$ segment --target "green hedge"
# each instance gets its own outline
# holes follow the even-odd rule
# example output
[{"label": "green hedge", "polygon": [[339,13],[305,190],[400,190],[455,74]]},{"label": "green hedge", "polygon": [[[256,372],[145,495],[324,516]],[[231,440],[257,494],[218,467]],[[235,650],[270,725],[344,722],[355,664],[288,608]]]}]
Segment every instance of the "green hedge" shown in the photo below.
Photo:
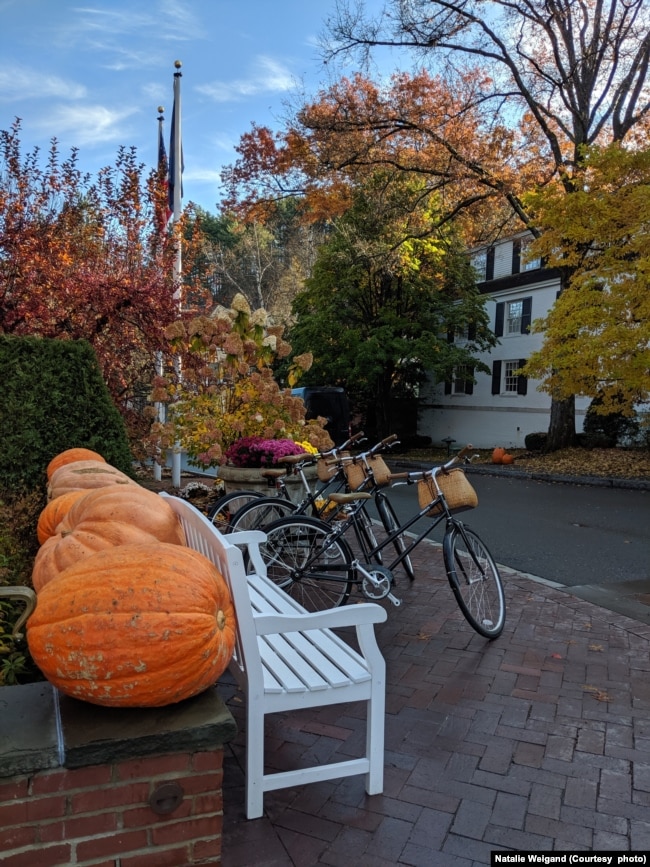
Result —
[{"label": "green hedge", "polygon": [[98,452],[109,463],[128,474],[132,474],[132,457],[124,424],[103,380],[96,356],[90,344],[85,341],[72,341],[0,335],[0,416],[2,433],[0,439],[0,490],[44,486],[46,465],[58,453],[72,447],[85,447]]}]

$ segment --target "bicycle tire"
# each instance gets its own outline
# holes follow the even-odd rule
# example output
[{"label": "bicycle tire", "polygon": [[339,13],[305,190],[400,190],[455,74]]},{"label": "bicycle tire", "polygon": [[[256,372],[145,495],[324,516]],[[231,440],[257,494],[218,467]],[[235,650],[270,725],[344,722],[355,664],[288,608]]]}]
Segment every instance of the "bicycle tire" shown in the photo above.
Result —
[{"label": "bicycle tire", "polygon": [[238,490],[224,495],[214,502],[207,512],[208,520],[223,533],[227,533],[231,521],[235,513],[244,505],[254,499],[262,498],[264,495],[259,492],[243,490]]},{"label": "bicycle tire", "polygon": [[506,612],[503,585],[498,569],[489,551],[476,533],[458,522],[454,522],[443,538],[443,555],[449,583],[462,613],[470,625],[481,635],[489,639],[494,639],[500,635],[504,627]]},{"label": "bicycle tire", "polygon": [[333,529],[323,521],[306,516],[288,516],[272,523],[265,528],[266,540],[260,544],[260,550],[266,565],[268,577],[310,612],[325,610],[343,605],[348,601],[354,582],[353,554],[347,542],[341,537],[329,542]]},{"label": "bicycle tire", "polygon": [[295,512],[297,507],[292,501],[277,497],[261,497],[244,504],[232,517],[229,525],[228,532],[232,532],[248,530],[262,530],[270,523]]},{"label": "bicycle tire", "polygon": [[[399,528],[400,524],[392,504],[387,498],[381,496],[376,499],[376,505],[379,516],[385,530],[389,535]],[[400,563],[411,582],[415,579],[415,571],[409,554]],[[393,545],[398,557],[404,552],[407,546],[402,533],[393,540]]]}]

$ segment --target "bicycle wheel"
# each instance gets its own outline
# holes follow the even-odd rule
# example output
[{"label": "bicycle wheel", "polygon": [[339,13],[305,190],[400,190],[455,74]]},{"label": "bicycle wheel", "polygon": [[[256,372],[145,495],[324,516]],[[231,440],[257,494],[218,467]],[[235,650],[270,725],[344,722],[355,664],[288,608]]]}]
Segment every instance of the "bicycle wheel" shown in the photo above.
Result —
[{"label": "bicycle wheel", "polygon": [[318,611],[344,605],[350,596],[354,580],[353,554],[344,538],[332,538],[332,527],[319,520],[304,516],[289,516],[280,519],[265,527],[266,540],[260,545],[260,550],[267,567],[267,576],[309,611]]},{"label": "bicycle wheel", "polygon": [[225,495],[219,498],[209,509],[207,515],[208,519],[223,533],[227,533],[233,516],[240,508],[250,501],[263,497],[260,492],[240,490]]},{"label": "bicycle wheel", "polygon": [[478,633],[489,639],[494,639],[502,632],[505,621],[505,596],[499,571],[491,555],[477,534],[456,521],[449,531],[445,533],[443,544],[443,554],[448,579],[457,602],[465,618]]},{"label": "bicycle wheel", "polygon": [[[389,535],[395,531],[400,525],[393,507],[389,500],[382,495],[376,499],[376,504],[379,515],[384,528]],[[416,577],[411,559],[408,554],[400,563],[411,582]],[[407,544],[402,533],[393,540],[393,545],[398,556],[399,556],[407,549]]]},{"label": "bicycle wheel", "polygon": [[283,517],[293,514],[296,510],[296,505],[291,501],[276,497],[261,497],[245,504],[232,516],[228,530],[230,532],[247,530],[264,529],[266,525]]}]

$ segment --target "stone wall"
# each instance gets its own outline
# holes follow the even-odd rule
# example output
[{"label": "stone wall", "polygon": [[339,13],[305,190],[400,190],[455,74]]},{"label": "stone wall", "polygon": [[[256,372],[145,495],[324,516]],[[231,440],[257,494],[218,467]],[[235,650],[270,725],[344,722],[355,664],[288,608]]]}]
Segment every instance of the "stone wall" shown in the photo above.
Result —
[{"label": "stone wall", "polygon": [[63,697],[47,683],[0,688],[0,863],[5,867],[91,867],[183,867],[221,863],[223,746],[236,734],[235,722],[214,688],[186,702],[157,709],[118,709],[98,707]]}]

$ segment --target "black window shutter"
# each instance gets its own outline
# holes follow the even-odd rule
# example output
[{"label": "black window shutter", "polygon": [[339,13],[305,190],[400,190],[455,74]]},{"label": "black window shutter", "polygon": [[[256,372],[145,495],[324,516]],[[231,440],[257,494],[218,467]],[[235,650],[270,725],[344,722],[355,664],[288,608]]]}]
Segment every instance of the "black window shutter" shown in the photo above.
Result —
[{"label": "black window shutter", "polygon": [[454,341],[455,333],[453,329],[449,329],[447,332],[447,341],[449,344],[454,343]]},{"label": "black window shutter", "polygon": [[470,367],[468,370],[468,377],[465,381],[464,392],[467,396],[473,394],[473,389],[474,383],[473,379],[474,375],[474,368]]},{"label": "black window shutter", "polygon": [[513,243],[512,254],[512,275],[520,273],[521,245],[521,241],[516,239]]},{"label": "black window shutter", "polygon": [[486,257],[486,280],[492,280],[494,275],[494,271],[495,249],[492,247],[488,249]]},{"label": "black window shutter", "polygon": [[477,331],[476,324],[472,322],[473,323],[469,323],[468,330],[468,338],[470,341],[474,341],[476,339],[476,335]]},{"label": "black window shutter", "polygon": [[502,361],[494,361],[492,368],[492,394],[500,394],[501,388],[501,377]]},{"label": "black window shutter", "polygon": [[452,391],[452,382],[450,379],[446,379],[444,383],[444,394],[447,395],[451,395]]},{"label": "black window shutter", "polygon": [[522,300],[521,334],[529,334],[530,330],[532,315],[532,297],[527,297]]},{"label": "black window shutter", "polygon": [[495,335],[498,337],[503,336],[504,326],[505,306],[505,302],[500,302],[496,304],[495,327]]},{"label": "black window shutter", "polygon": [[[517,394],[522,396],[527,394],[527,377],[523,375],[519,375],[517,381]],[[526,359],[519,359],[519,366],[520,368],[524,366],[526,362]]]}]

